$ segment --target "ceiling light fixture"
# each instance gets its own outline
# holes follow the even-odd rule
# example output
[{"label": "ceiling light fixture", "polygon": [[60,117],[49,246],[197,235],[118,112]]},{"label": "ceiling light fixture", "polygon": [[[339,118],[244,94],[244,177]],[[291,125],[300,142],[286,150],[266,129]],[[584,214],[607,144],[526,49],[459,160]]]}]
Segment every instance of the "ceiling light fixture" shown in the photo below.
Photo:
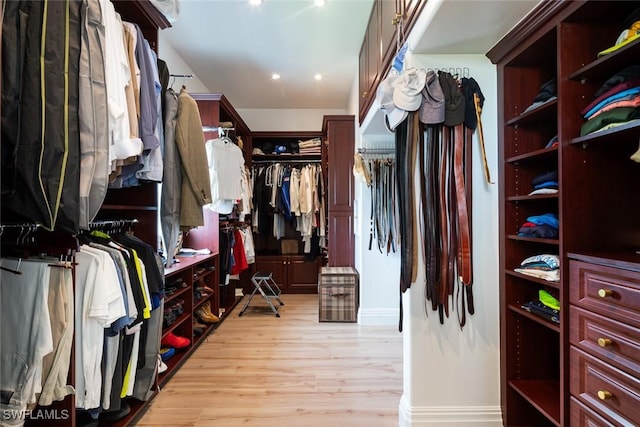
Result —
[{"label": "ceiling light fixture", "polygon": [[320,74],[315,74],[314,78],[317,82],[318,81],[322,80],[322,75]]},{"label": "ceiling light fixture", "polygon": [[279,80],[281,78],[280,74],[276,73],[273,73],[271,77],[272,80]]},{"label": "ceiling light fixture", "polygon": [[262,4],[262,0],[250,0],[249,4],[250,3],[253,6],[258,6]]},{"label": "ceiling light fixture", "polygon": [[326,3],[326,1],[324,0],[314,0],[314,5],[320,7],[324,6]]}]

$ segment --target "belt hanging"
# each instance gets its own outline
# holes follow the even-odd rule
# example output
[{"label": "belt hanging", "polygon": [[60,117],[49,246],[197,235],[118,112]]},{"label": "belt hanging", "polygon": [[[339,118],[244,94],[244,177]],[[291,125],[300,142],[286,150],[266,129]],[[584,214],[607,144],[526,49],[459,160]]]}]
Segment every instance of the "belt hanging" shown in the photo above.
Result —
[{"label": "belt hanging", "polygon": [[454,172],[458,227],[459,236],[458,236],[460,264],[459,263],[461,281],[465,285],[470,285],[472,280],[471,261],[471,245],[469,229],[469,221],[467,207],[465,183],[464,170],[464,151],[465,141],[463,124],[455,126],[454,147],[455,152],[454,161]]},{"label": "belt hanging", "polygon": [[447,163],[448,151],[450,143],[450,128],[445,126],[443,130],[442,147],[440,151],[440,181],[439,185],[440,217],[440,222],[441,226],[440,233],[441,253],[440,280],[438,292],[438,306],[440,322],[444,324],[444,313],[448,318],[448,308],[447,301],[449,273],[449,247],[447,211],[448,207],[447,200]]},{"label": "belt hanging", "polygon": [[371,166],[373,162],[369,161],[368,166],[370,170],[370,175],[372,179],[372,184],[370,187],[371,196],[370,199],[370,229],[369,244],[368,249],[371,250],[372,246],[374,230],[374,211],[375,201],[374,203],[375,195],[375,186],[377,185],[376,180],[374,173],[375,168]]}]

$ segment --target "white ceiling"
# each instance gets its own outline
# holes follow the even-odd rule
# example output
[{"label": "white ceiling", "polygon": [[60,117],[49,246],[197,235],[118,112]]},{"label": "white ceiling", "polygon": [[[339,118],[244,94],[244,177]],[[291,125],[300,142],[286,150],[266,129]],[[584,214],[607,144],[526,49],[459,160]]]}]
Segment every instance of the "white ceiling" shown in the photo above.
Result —
[{"label": "white ceiling", "polygon": [[[298,109],[347,109],[352,88],[357,78],[358,58],[373,0],[328,0],[323,8],[315,7],[312,0],[265,0],[260,7],[249,6],[249,0],[180,0],[180,16],[169,29],[163,30],[164,43],[168,41],[210,91],[224,93],[235,108]],[[537,4],[539,0],[429,0],[438,7],[413,53],[485,53],[521,18]],[[274,71],[282,75],[281,80],[273,81],[269,78]],[[323,75],[322,81],[315,81],[313,77],[317,72]]]}]

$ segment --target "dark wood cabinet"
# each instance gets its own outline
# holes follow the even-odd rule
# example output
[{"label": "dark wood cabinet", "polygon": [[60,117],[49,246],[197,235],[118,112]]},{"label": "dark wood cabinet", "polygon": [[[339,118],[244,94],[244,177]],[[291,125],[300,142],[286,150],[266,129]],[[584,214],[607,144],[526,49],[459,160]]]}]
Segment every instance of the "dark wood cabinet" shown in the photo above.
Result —
[{"label": "dark wood cabinet", "polygon": [[309,261],[304,255],[289,255],[271,256],[265,255],[256,258],[255,271],[263,273],[271,273],[273,279],[278,285],[283,293],[317,293],[318,274],[321,264],[320,257]]},{"label": "dark wood cabinet", "polygon": [[324,116],[323,131],[327,147],[327,174],[328,224],[328,266],[351,267],[355,266],[353,218],[354,181],[353,176],[353,155],[355,147],[355,117],[348,115],[343,116]]},{"label": "dark wood cabinet", "polygon": [[[498,88],[500,260],[501,401],[504,425],[566,426],[573,425],[634,425],[639,418],[635,408],[639,404],[637,346],[639,341],[638,266],[640,200],[634,196],[640,189],[640,165],[628,158],[638,147],[640,128],[638,121],[580,136],[585,119],[581,113],[595,98],[594,94],[608,78],[635,62],[640,49],[638,39],[613,53],[598,58],[598,53],[614,44],[627,18],[638,6],[637,2],[615,1],[545,2],[541,3],[495,46],[486,54],[497,66]],[[560,261],[560,279],[555,283],[514,272],[524,258],[541,253],[558,254]],[[518,231],[528,217],[548,212],[557,214],[560,224],[557,236],[541,238],[520,236]],[[537,299],[540,289],[557,295],[560,303],[560,323],[556,324],[522,309],[521,304]],[[558,193],[530,195],[534,177],[554,170],[558,170]],[[543,85],[554,79],[556,85],[555,98],[533,105]],[[550,144],[557,135],[557,145]]]},{"label": "dark wood cabinet", "polygon": [[422,0],[375,0],[373,4],[360,52],[359,57],[359,120],[362,121],[374,101],[378,84],[383,80],[389,70],[394,56],[398,49],[398,45],[402,45],[426,3]]}]

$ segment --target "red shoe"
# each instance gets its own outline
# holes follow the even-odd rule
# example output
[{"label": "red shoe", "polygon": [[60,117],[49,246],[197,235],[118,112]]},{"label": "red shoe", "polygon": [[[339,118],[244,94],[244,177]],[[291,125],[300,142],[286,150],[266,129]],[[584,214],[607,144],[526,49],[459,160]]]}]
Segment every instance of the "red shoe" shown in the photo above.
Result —
[{"label": "red shoe", "polygon": [[173,347],[177,349],[186,347],[190,345],[190,339],[182,337],[176,335],[171,332],[164,337],[161,341],[162,346],[169,347]]}]

